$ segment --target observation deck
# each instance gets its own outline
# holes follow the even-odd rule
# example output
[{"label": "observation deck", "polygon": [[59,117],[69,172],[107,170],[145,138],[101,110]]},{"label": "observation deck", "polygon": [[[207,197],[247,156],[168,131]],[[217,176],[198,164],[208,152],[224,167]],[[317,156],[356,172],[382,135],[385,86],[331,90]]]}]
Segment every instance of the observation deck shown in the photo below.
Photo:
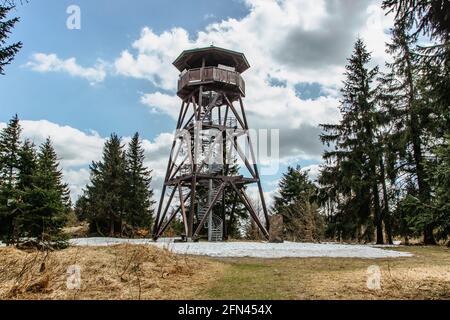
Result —
[{"label": "observation deck", "polygon": [[244,54],[226,49],[212,46],[210,47],[183,51],[173,64],[181,73],[178,82],[178,91],[177,93],[180,98],[185,99],[195,90],[201,85],[205,86],[204,91],[208,91],[225,90],[241,96],[245,96],[245,83],[240,73],[245,72],[250,66]]}]

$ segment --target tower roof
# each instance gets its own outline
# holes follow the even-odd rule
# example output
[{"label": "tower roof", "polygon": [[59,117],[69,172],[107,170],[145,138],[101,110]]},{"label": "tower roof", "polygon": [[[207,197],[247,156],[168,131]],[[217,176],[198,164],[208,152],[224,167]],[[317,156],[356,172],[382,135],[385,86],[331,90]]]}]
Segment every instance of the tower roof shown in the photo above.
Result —
[{"label": "tower roof", "polygon": [[172,63],[181,73],[184,69],[201,68],[203,58],[205,58],[205,66],[216,66],[219,64],[223,64],[228,66],[235,67],[237,72],[242,73],[251,67],[250,66],[244,54],[242,53],[214,46],[209,46],[211,47],[200,48],[183,51],[177,59]]}]

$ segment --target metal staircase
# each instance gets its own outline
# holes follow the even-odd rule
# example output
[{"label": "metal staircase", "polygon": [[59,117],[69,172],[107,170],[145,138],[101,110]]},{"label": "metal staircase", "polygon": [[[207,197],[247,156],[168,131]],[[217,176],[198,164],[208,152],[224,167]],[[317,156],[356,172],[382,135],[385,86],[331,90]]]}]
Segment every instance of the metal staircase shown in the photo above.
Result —
[{"label": "metal staircase", "polygon": [[[208,241],[215,242],[223,241],[223,219],[213,213],[211,213],[204,228],[208,230]],[[199,202],[198,218],[200,222],[205,216],[209,206],[215,197],[219,195],[219,191],[218,187],[210,186],[210,191],[208,195],[208,201],[204,202]],[[220,171],[223,169],[218,167],[214,169]]]},{"label": "metal staircase", "polygon": [[212,226],[208,231],[208,240],[212,242],[218,242],[223,241],[223,220],[219,217],[215,215],[212,215]]}]

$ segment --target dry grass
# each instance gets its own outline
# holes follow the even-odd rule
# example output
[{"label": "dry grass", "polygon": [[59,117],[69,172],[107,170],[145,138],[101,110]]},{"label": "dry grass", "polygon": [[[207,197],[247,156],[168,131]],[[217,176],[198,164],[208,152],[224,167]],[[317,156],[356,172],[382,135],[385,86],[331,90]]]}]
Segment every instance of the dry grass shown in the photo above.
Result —
[{"label": "dry grass", "polygon": [[[198,289],[208,284],[222,272],[224,268],[222,264],[208,259],[187,257],[173,254],[168,251],[149,246],[141,246],[122,245],[110,247],[70,248],[65,250],[47,253],[38,251],[26,252],[11,248],[0,248],[0,299],[177,299],[194,299]],[[69,290],[66,283],[68,275],[67,270],[70,265],[78,265],[81,269],[81,288],[77,290]]]},{"label": "dry grass", "polygon": [[[322,299],[330,300],[355,299],[450,299],[450,253],[448,248],[442,247],[408,247],[400,250],[411,252],[416,255],[411,258],[389,259],[320,258],[264,260],[265,259],[227,259],[222,261],[232,265],[230,269],[226,272],[223,278],[207,291],[203,298],[224,299]],[[372,265],[378,265],[382,271],[381,284],[381,290],[368,290],[367,285],[367,268]]]},{"label": "dry grass", "polygon": [[[413,258],[384,259],[325,258],[283,259],[263,259],[249,258],[217,259],[176,255],[165,250],[150,246],[121,245],[110,247],[90,247],[74,248],[48,253],[34,251],[26,252],[11,248],[0,248],[0,299],[207,299],[426,299],[450,299],[450,250],[444,247],[409,247],[398,249],[416,254]],[[377,291],[367,289],[367,267],[378,264],[382,272],[382,289]],[[81,267],[81,289],[69,290],[66,285],[68,266],[77,264]]]}]

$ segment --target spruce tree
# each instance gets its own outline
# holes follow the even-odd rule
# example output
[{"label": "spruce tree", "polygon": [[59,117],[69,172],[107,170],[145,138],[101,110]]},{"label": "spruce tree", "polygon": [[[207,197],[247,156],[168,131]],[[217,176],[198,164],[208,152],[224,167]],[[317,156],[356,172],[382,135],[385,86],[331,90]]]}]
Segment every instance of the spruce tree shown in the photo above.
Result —
[{"label": "spruce tree", "polygon": [[27,190],[33,187],[33,176],[35,175],[37,168],[37,155],[34,143],[27,138],[22,145],[19,154],[18,168],[19,170],[17,187],[21,192],[25,192]]},{"label": "spruce tree", "polygon": [[[338,202],[338,209],[342,215],[353,215],[358,218],[360,227],[365,224],[370,216],[373,220],[373,224],[376,228],[376,242],[380,244],[384,243],[382,213],[379,190],[379,172],[378,167],[381,155],[378,139],[379,115],[376,109],[375,100],[375,91],[372,87],[378,72],[378,68],[368,69],[371,61],[371,56],[362,40],[358,39],[355,44],[353,53],[346,68],[344,86],[341,91],[343,96],[342,103],[340,108],[342,119],[339,124],[327,124],[321,125],[325,132],[321,136],[321,140],[328,146],[334,145],[334,150],[324,152],[325,164],[320,182],[334,197],[333,201]],[[370,227],[366,232],[369,241],[370,239]]]},{"label": "spruce tree", "polygon": [[[445,135],[450,134],[450,26],[449,22],[450,12],[450,2],[443,0],[423,1],[425,0],[409,1],[403,0],[399,1],[385,0],[382,5],[389,12],[395,12],[395,26],[393,38],[393,43],[389,48],[397,60],[393,64],[398,67],[401,77],[400,82],[409,86],[399,89],[405,93],[413,93],[415,101],[414,108],[409,109],[414,112],[408,116],[410,120],[406,129],[411,133],[411,137],[414,142],[413,150],[408,150],[403,157],[403,162],[412,162],[416,168],[412,172],[417,181],[407,181],[406,197],[399,204],[411,207],[411,203],[415,203],[416,195],[423,205],[430,206],[434,195],[428,182],[430,176],[424,165],[427,159],[433,152],[435,146],[442,143]],[[433,233],[435,226],[433,222],[426,223],[424,217],[429,216],[426,211],[408,210],[399,206],[399,212],[403,213],[407,220],[415,221],[419,220],[425,223],[423,233],[425,244],[435,244]],[[416,45],[414,40],[423,35],[428,36],[431,44],[420,46]],[[409,72],[410,75],[408,81],[403,81]],[[411,53],[408,57],[407,52]]]},{"label": "spruce tree", "polygon": [[19,22],[19,18],[7,19],[7,15],[14,7],[0,4],[0,75],[3,75],[5,66],[11,63],[15,56],[19,51],[22,47],[22,43],[18,42],[10,45],[6,45],[6,41],[9,35],[17,22]]},{"label": "spruce tree", "polygon": [[[68,215],[70,208],[70,199],[68,186],[63,181],[63,176],[59,166],[57,155],[49,137],[45,142],[40,146],[37,158],[37,165],[31,177],[32,187],[25,189],[25,197],[23,224],[24,235],[28,237],[34,237],[39,240],[59,243],[63,238],[61,232],[67,221]],[[29,159],[32,159],[32,153],[29,149],[28,154]]]},{"label": "spruce tree", "polygon": [[300,166],[295,167],[297,168],[290,167],[280,180],[278,193],[274,198],[274,204],[273,211],[283,216],[283,222],[286,238],[295,241],[313,241],[320,240],[322,237],[324,222],[319,212],[319,206],[317,200],[317,194],[318,190],[316,186],[309,178],[309,172],[302,170]]},{"label": "spruce tree", "polygon": [[[430,189],[427,176],[424,167],[425,153],[429,153],[428,143],[431,127],[435,125],[429,121],[430,115],[429,104],[424,98],[427,94],[421,91],[422,87],[420,84],[423,80],[423,73],[420,66],[419,55],[416,51],[416,36],[409,34],[406,24],[397,23],[392,31],[392,43],[387,45],[387,51],[393,58],[393,63],[386,63],[390,72],[381,77],[379,100],[382,108],[386,126],[390,128],[386,143],[389,147],[386,151],[390,153],[387,157],[391,157],[391,165],[389,169],[393,183],[398,185],[402,181],[407,183],[410,187],[406,196],[419,197],[422,202],[428,202],[430,198]],[[433,231],[433,226],[426,224],[423,231],[425,244],[434,244]],[[400,208],[398,212],[408,212]],[[402,206],[402,200],[398,205]]]},{"label": "spruce tree", "polygon": [[19,170],[17,185],[17,187],[20,199],[19,208],[19,214],[16,218],[16,225],[15,223],[16,231],[15,237],[27,235],[26,225],[25,221],[31,217],[32,202],[30,196],[35,186],[34,179],[37,173],[38,164],[37,161],[37,155],[34,143],[27,139],[23,143],[19,152],[19,162],[18,166]]},{"label": "spruce tree", "polygon": [[431,38],[436,39],[441,38],[450,33],[450,25],[449,21],[450,13],[450,4],[448,0],[383,0],[383,8],[387,10],[388,13],[394,13],[396,22],[413,26],[416,28],[415,35],[421,33],[429,35]]},{"label": "spruce tree", "polygon": [[93,162],[90,167],[91,173],[91,180],[82,197],[78,200],[76,210],[78,217],[85,217],[90,225],[91,232],[97,233],[101,235],[109,234],[109,236],[113,236],[118,232],[122,231],[122,225],[125,214],[127,188],[127,180],[126,161],[124,149],[121,139],[116,134],[112,134],[110,138],[105,143],[102,160],[98,162]]},{"label": "spruce tree", "polygon": [[433,113],[434,127],[441,138],[450,131],[450,107],[448,101],[450,101],[450,4],[449,0],[417,0],[413,1],[407,0],[383,0],[383,7],[389,13],[394,11],[396,25],[405,25],[415,38],[420,35],[428,36],[431,44],[418,47],[420,54],[420,61],[422,65],[421,71],[427,78],[427,87],[430,109]]},{"label": "spruce tree", "polygon": [[274,204],[273,211],[279,213],[283,211],[283,209],[292,204],[298,200],[302,199],[306,199],[308,201],[313,201],[316,195],[317,188],[310,180],[307,171],[302,171],[300,166],[297,166],[296,168],[289,166],[286,173],[284,173],[279,183],[279,187],[278,194],[274,198]]},{"label": "spruce tree", "polygon": [[153,195],[153,191],[151,188],[151,183],[152,179],[151,175],[152,171],[147,169],[144,164],[145,158],[141,140],[138,133],[136,133],[129,144],[126,154],[126,175],[127,183],[124,216],[126,223],[130,225],[133,229],[142,228],[150,229],[152,221],[153,209],[154,202],[152,199]]},{"label": "spruce tree", "polygon": [[20,141],[21,128],[19,122],[18,116],[16,114],[9,122],[6,128],[3,129],[0,133],[0,237],[8,243],[12,240],[12,235],[15,219],[20,202],[20,195],[17,187],[19,172],[19,163]]},{"label": "spruce tree", "polygon": [[432,189],[433,197],[429,206],[426,202],[421,204],[431,217],[431,219],[427,219],[426,223],[431,220],[437,231],[436,233],[439,240],[449,240],[450,232],[450,149],[450,134],[448,134],[442,143],[433,150],[434,156],[425,164],[425,169],[429,176],[429,182]]},{"label": "spruce tree", "polygon": [[19,157],[20,143],[21,145],[20,137],[22,129],[21,129],[18,116],[16,114],[9,122],[6,128],[1,131],[0,136],[0,167],[1,185],[7,185],[13,187],[16,183],[19,170],[18,169]]}]

